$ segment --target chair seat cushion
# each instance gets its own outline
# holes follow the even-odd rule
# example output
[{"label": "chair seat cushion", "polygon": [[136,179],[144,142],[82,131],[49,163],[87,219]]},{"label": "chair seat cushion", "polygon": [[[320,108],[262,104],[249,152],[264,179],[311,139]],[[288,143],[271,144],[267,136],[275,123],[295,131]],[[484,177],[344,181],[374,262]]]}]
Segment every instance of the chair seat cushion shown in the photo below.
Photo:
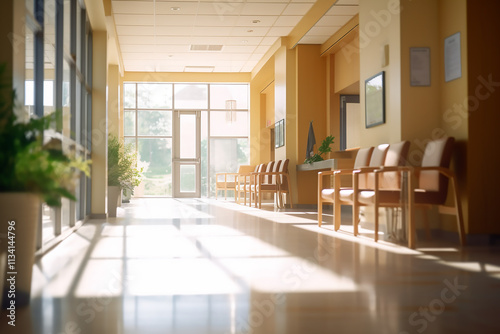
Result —
[{"label": "chair seat cushion", "polygon": [[[443,203],[442,196],[440,192],[421,189],[415,189],[414,198],[415,204],[433,204],[438,205]],[[383,190],[379,192],[379,202],[382,204],[397,204],[400,202],[401,192],[398,190]],[[370,205],[374,203],[375,199],[375,192],[370,190],[366,190],[360,192],[358,196],[358,201],[363,204]]]}]

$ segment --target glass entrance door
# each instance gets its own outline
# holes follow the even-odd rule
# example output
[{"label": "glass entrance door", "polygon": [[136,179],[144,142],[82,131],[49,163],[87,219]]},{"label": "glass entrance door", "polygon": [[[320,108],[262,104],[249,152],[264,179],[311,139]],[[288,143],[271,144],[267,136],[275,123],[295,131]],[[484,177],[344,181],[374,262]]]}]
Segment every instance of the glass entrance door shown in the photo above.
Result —
[{"label": "glass entrance door", "polygon": [[200,147],[200,131],[201,127],[200,116],[200,111],[184,111],[174,110],[174,144],[173,167],[173,193],[174,197],[200,197],[201,191],[201,175],[200,164],[201,160]]}]

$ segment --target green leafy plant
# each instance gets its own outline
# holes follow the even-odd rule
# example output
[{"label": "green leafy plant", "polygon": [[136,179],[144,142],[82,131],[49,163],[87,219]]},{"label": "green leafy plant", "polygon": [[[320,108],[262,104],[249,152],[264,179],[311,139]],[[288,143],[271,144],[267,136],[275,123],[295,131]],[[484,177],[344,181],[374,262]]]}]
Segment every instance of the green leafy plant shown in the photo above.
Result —
[{"label": "green leafy plant", "polygon": [[15,93],[11,87],[11,82],[5,78],[6,66],[0,64],[0,192],[32,192],[39,193],[44,201],[50,206],[60,206],[62,197],[77,200],[73,194],[75,187],[75,181],[82,171],[89,176],[90,166],[90,161],[86,161],[72,154],[63,153],[60,139],[53,139],[44,145],[43,140],[44,131],[54,127],[61,115],[60,110],[40,118],[30,118],[26,121],[20,120],[16,114]]},{"label": "green leafy plant", "polygon": [[111,134],[108,138],[108,186],[116,186],[129,191],[133,194],[133,191],[135,187],[139,186],[143,178],[144,167],[138,167],[138,157],[132,145],[126,145],[115,136]]},{"label": "green leafy plant", "polygon": [[330,145],[333,144],[334,140],[335,137],[330,135],[325,138],[318,149],[318,153],[317,153],[313,155],[309,158],[305,159],[304,163],[310,163],[324,160],[323,155],[332,151]]}]

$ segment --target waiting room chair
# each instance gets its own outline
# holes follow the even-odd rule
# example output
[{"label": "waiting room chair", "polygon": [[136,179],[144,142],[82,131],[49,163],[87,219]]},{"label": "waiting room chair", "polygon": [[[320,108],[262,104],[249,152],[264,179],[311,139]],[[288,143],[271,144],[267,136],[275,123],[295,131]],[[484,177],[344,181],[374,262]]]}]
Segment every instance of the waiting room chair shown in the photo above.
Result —
[{"label": "waiting room chair", "polygon": [[[318,226],[321,227],[322,223],[322,207],[323,203],[334,203],[335,189],[333,188],[329,188],[323,189],[323,177],[329,175],[333,175],[335,171],[324,171],[318,173]],[[358,150],[356,156],[354,164],[354,168],[359,168],[368,166],[372,153],[374,149],[372,146],[368,148],[362,148]],[[339,205],[339,210],[334,212],[335,217],[338,215],[340,219],[340,207]],[[339,230],[337,229],[340,228],[340,220],[335,226],[335,230]]]},{"label": "waiting room chair", "polygon": [[[362,205],[373,205],[375,210],[375,227],[378,228],[378,208],[400,206],[401,190],[387,188],[384,184],[388,179],[383,175],[390,175],[396,172],[406,171],[410,174],[408,178],[408,223],[409,227],[408,246],[414,249],[416,242],[414,212],[414,206],[426,208],[434,205],[438,206],[440,214],[454,214],[457,219],[457,225],[461,246],[466,244],[461,205],[456,177],[449,167],[453,150],[454,140],[453,136],[441,139],[429,142],[426,146],[420,167],[384,167],[375,172],[375,185],[374,190],[363,190],[354,193],[355,200]],[[448,196],[448,188],[450,181],[454,203],[453,207],[445,204]],[[377,229],[375,235],[375,240],[379,239]],[[417,179],[415,183],[412,179],[412,175]],[[413,184],[417,185],[415,189]]]},{"label": "waiting room chair", "polygon": [[249,165],[240,165],[237,173],[216,173],[216,183],[215,196],[216,200],[218,191],[224,191],[225,200],[227,200],[227,191],[230,190],[234,191],[235,201],[237,201],[237,196],[236,187],[237,179],[238,175],[245,174],[255,171],[255,166]]}]

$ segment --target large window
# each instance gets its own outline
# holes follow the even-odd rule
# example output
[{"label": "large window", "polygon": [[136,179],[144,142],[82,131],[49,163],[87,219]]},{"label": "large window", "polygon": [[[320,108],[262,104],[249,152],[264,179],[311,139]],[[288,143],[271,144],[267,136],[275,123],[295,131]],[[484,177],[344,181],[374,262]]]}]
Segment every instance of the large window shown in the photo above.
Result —
[{"label": "large window", "polygon": [[[123,115],[125,143],[133,145],[138,154],[141,165],[145,167],[145,179],[135,192],[135,196],[172,196],[172,178],[173,116],[174,110],[190,110],[201,111],[201,193],[203,197],[213,196],[215,189],[215,172],[236,172],[239,164],[249,164],[249,143],[248,84],[208,84],[176,83],[123,83],[124,111]],[[181,189],[193,190],[194,184],[189,183],[183,184],[181,179]],[[192,171],[182,170],[187,173]]]},{"label": "large window", "polygon": [[[62,117],[48,131],[44,132],[45,141],[53,140],[61,142],[61,150],[75,150],[75,154],[90,160],[90,123],[91,107],[89,101],[91,100],[92,34],[87,14],[82,1],[74,0],[25,0],[26,11],[25,60],[25,90],[24,100],[27,113],[33,117],[39,117],[58,110],[62,110]],[[77,222],[83,220],[90,211],[90,180],[82,174],[76,186],[75,195],[76,203],[63,198],[61,208],[51,208],[43,204],[41,226],[42,233],[38,235],[37,248],[40,248]]]}]

